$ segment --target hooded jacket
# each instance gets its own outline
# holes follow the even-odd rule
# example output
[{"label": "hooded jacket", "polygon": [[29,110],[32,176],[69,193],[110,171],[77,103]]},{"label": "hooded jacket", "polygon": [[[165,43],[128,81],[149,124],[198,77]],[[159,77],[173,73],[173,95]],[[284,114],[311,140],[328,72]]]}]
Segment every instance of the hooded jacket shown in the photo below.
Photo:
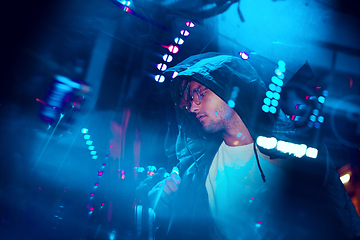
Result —
[{"label": "hooded jacket", "polygon": [[[351,239],[360,234],[359,226],[360,222],[347,194],[341,183],[328,155],[325,147],[320,147],[316,165],[305,159],[298,159],[294,157],[275,153],[273,157],[281,157],[285,184],[274,192],[268,191],[262,195],[252,211],[269,219],[276,217],[280,221],[274,220],[255,230],[252,239],[347,239]],[[276,66],[270,70],[268,65],[264,70],[264,64],[259,60],[256,66],[238,57],[216,53],[205,53],[190,57],[167,71],[177,72],[177,76],[172,80],[172,94],[175,104],[179,101],[179,87],[182,80],[194,80],[209,88],[225,102],[231,104],[248,129],[254,141],[260,136],[275,137],[280,140],[296,141],[296,130],[293,124],[279,108],[275,114],[266,113],[261,110],[271,75]],[[169,239],[209,239],[214,223],[209,210],[208,198],[205,186],[205,181],[213,159],[222,141],[222,136],[215,134],[209,135],[198,130],[202,128],[195,118],[186,112],[177,109],[179,133],[175,148],[179,163],[180,174],[182,181],[178,194],[171,206],[172,210],[170,220],[163,234]],[[325,208],[326,205],[336,210],[332,212]],[[257,172],[260,176],[261,163]],[[274,154],[265,151],[266,155]],[[339,196],[335,200],[334,195]]]}]

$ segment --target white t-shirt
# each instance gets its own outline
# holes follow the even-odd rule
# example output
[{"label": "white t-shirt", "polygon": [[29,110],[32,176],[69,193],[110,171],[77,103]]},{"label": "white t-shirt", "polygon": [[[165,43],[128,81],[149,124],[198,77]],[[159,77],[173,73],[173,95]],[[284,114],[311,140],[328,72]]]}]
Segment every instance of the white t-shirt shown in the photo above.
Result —
[{"label": "white t-shirt", "polygon": [[[214,158],[206,180],[206,187],[208,195],[209,204],[211,213],[215,221],[216,228],[211,235],[214,239],[260,239],[261,237],[257,235],[258,229],[261,225],[262,218],[256,219],[259,215],[249,214],[257,195],[262,191],[266,191],[268,185],[263,182],[257,163],[253,147],[253,143],[243,146],[230,147],[223,142],[220,147]],[[264,160],[270,160],[267,156],[262,154],[257,150],[258,155],[263,169],[266,175],[263,165],[267,168],[269,162]]]}]

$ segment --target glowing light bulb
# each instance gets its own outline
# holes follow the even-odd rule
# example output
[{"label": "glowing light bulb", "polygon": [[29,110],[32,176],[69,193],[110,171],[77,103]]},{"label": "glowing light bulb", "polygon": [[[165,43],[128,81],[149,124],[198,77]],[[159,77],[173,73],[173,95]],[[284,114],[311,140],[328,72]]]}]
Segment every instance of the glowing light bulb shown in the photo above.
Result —
[{"label": "glowing light bulb", "polygon": [[269,91],[267,91],[266,94],[267,97],[271,99],[271,97],[272,99],[274,95],[273,92]]},{"label": "glowing light bulb", "polygon": [[284,67],[284,69],[286,65],[284,61],[280,60],[279,59],[278,64],[280,67]]},{"label": "glowing light bulb", "polygon": [[172,77],[173,78],[175,78],[178,74],[178,72],[174,71]]},{"label": "glowing light bulb", "polygon": [[186,26],[187,26],[191,28],[192,28],[196,25],[192,22],[188,21],[186,22]]},{"label": "glowing light bulb", "polygon": [[241,57],[241,58],[245,60],[249,59],[249,55],[244,52],[239,52],[239,54]]},{"label": "glowing light bulb", "polygon": [[263,104],[262,109],[265,113],[268,113],[270,109],[268,105],[264,105]]},{"label": "glowing light bulb", "polygon": [[276,92],[274,93],[273,94],[274,99],[279,100],[280,98],[280,94]]},{"label": "glowing light bulb", "polygon": [[228,101],[228,105],[230,108],[234,108],[235,106],[235,102],[232,100],[230,100]]},{"label": "glowing light bulb", "polygon": [[271,100],[268,98],[264,98],[264,101],[263,101],[266,105],[270,105],[271,104]]},{"label": "glowing light bulb", "polygon": [[164,82],[165,81],[165,77],[162,75],[157,75],[154,77],[155,81],[156,81],[160,83]]},{"label": "glowing light bulb", "polygon": [[174,40],[175,43],[179,45],[182,45],[184,42],[184,40],[180,38],[176,37]]},{"label": "glowing light bulb", "polygon": [[269,88],[271,91],[275,91],[277,87],[275,84],[271,83],[270,85],[269,83]]},{"label": "glowing light bulb", "polygon": [[157,64],[157,68],[161,71],[165,71],[167,69],[167,65],[162,63],[158,63],[160,64]]},{"label": "glowing light bulb", "polygon": [[170,55],[166,54],[163,55],[163,60],[167,62],[171,62],[173,59],[174,58]]},{"label": "glowing light bulb", "polygon": [[323,123],[324,121],[324,117],[323,116],[319,116],[318,118],[318,122]]},{"label": "glowing light bulb", "polygon": [[283,86],[283,81],[277,77],[275,76],[274,75],[271,79],[273,83],[278,85],[279,86]]},{"label": "glowing light bulb", "polygon": [[184,36],[188,36],[190,33],[186,30],[182,30],[181,29],[180,34]]},{"label": "glowing light bulb", "polygon": [[80,131],[84,134],[88,133],[88,129],[86,128],[84,128]]},{"label": "glowing light bulb", "polygon": [[269,109],[272,114],[275,114],[277,110],[276,107],[272,106],[270,106],[270,109]]},{"label": "glowing light bulb", "polygon": [[259,136],[256,141],[257,144],[262,147],[266,149],[271,149],[276,147],[277,143],[277,139],[273,137],[269,138],[263,136]]},{"label": "glowing light bulb", "polygon": [[276,107],[278,106],[278,101],[276,99],[272,99],[271,102],[272,105]]},{"label": "glowing light bulb", "polygon": [[306,156],[312,158],[316,158],[318,153],[318,150],[315,148],[313,148],[309,147],[306,152]]}]

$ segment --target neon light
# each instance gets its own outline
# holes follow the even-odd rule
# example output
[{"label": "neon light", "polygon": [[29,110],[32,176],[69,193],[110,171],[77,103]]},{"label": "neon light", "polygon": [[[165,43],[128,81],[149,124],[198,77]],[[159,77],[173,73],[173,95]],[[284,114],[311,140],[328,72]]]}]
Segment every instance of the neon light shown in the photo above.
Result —
[{"label": "neon light", "polygon": [[265,105],[264,106],[263,104],[262,109],[265,113],[268,113],[269,111],[269,106]]},{"label": "neon light", "polygon": [[319,116],[318,118],[318,122],[323,123],[324,121],[324,117],[323,116]]},{"label": "neon light", "polygon": [[170,55],[166,54],[163,55],[163,60],[167,62],[171,62],[173,59],[174,58]]},{"label": "neon light", "polygon": [[182,30],[181,29],[180,34],[184,36],[188,36],[190,33],[186,30]]},{"label": "neon light", "polygon": [[285,67],[281,66],[278,67],[278,68],[281,73],[285,73],[286,69]]},{"label": "neon light", "polygon": [[184,40],[180,38],[176,37],[174,40],[175,43],[179,45],[182,45],[184,42]]},{"label": "neon light", "polygon": [[90,150],[94,150],[96,148],[93,146],[89,146],[88,149]]},{"label": "neon light", "polygon": [[93,141],[89,140],[87,140],[86,143],[88,145],[92,145]]},{"label": "neon light", "polygon": [[280,67],[284,67],[284,69],[286,65],[284,61],[280,60],[279,59],[278,64]]},{"label": "neon light", "polygon": [[315,122],[316,121],[316,117],[313,115],[310,116],[310,121]]},{"label": "neon light", "polygon": [[98,172],[98,176],[102,176],[103,174],[102,170],[101,172]]},{"label": "neon light", "polygon": [[172,77],[173,78],[175,78],[178,74],[178,72],[174,71]]},{"label": "neon light", "polygon": [[273,92],[269,91],[267,91],[266,94],[267,97],[271,99],[272,97],[273,99],[273,94],[274,96]]},{"label": "neon light", "polygon": [[165,77],[162,75],[157,75],[154,77],[155,81],[156,81],[160,83],[164,82],[165,81]]},{"label": "neon light", "polygon": [[318,99],[319,103],[323,104],[325,101],[325,97],[323,96],[319,96]]},{"label": "neon light", "polygon": [[314,109],[313,112],[313,113],[316,117],[319,113],[319,110],[318,109]]},{"label": "neon light", "polygon": [[341,175],[340,179],[343,184],[344,184],[350,181],[350,174],[346,174],[342,176]]},{"label": "neon light", "polygon": [[306,156],[312,158],[316,158],[318,153],[318,150],[314,148],[309,147],[306,152]]},{"label": "neon light", "polygon": [[277,142],[276,138],[273,137],[269,138],[261,136],[259,136],[256,141],[257,144],[262,147],[266,149],[272,149],[276,147],[277,143]]},{"label": "neon light", "polygon": [[235,102],[232,100],[230,100],[228,101],[228,105],[230,108],[234,108],[235,106]]},{"label": "neon light", "polygon": [[284,153],[288,153],[292,154],[297,157],[299,158],[303,157],[306,153],[307,146],[304,144],[299,145],[297,144],[287,142],[283,141],[278,141],[277,148],[280,151]]},{"label": "neon light", "polygon": [[271,101],[269,98],[264,98],[264,101],[263,101],[266,105],[270,105]]},{"label": "neon light", "polygon": [[329,91],[325,90],[324,89],[323,94],[326,98],[328,96],[328,92]]},{"label": "neon light", "polygon": [[84,128],[80,131],[84,134],[88,133],[88,129],[86,128]]},{"label": "neon light", "polygon": [[245,60],[249,59],[249,55],[244,52],[239,52],[239,54],[241,57],[241,58]]},{"label": "neon light", "polygon": [[98,157],[99,156],[92,156],[92,159],[96,160]]},{"label": "neon light", "polygon": [[192,28],[196,25],[192,22],[188,21],[186,22],[186,26],[187,26],[191,28]]},{"label": "neon light", "polygon": [[278,105],[278,101],[276,99],[272,99],[271,102],[271,104],[275,107],[279,106]]},{"label": "neon light", "polygon": [[128,13],[131,13],[132,11],[129,7],[125,6],[124,11]]},{"label": "neon light", "polygon": [[90,135],[84,135],[84,139],[88,140],[89,138],[90,140]]},{"label": "neon light", "polygon": [[280,94],[276,92],[273,94],[274,99],[279,100],[280,98]]},{"label": "neon light", "polygon": [[272,106],[270,106],[270,109],[269,109],[272,114],[275,114],[277,110],[276,107]]},{"label": "neon light", "polygon": [[166,48],[168,48],[169,52],[176,54],[179,50],[180,49],[176,46],[170,45]]},{"label": "neon light", "polygon": [[277,77],[275,76],[274,75],[271,79],[273,83],[278,85],[279,86],[283,86],[283,81]]},{"label": "neon light", "polygon": [[165,71],[167,69],[167,65],[162,63],[158,63],[160,64],[157,64],[157,68],[161,71]]},{"label": "neon light", "polygon": [[96,151],[91,151],[90,154],[92,155],[96,155]]},{"label": "neon light", "polygon": [[282,90],[283,89],[279,86],[276,87],[276,92],[280,93]]},{"label": "neon light", "polygon": [[269,83],[269,88],[271,91],[275,91],[277,87],[277,86],[272,83],[270,85]]}]

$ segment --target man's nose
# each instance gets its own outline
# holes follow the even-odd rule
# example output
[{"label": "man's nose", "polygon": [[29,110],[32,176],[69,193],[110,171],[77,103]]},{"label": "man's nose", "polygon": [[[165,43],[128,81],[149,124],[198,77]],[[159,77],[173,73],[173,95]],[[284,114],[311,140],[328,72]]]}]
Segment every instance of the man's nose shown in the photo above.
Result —
[{"label": "man's nose", "polygon": [[195,113],[199,111],[199,109],[200,103],[199,105],[195,103],[193,102],[195,101],[191,101],[190,103],[190,107],[189,111],[193,113]]}]

